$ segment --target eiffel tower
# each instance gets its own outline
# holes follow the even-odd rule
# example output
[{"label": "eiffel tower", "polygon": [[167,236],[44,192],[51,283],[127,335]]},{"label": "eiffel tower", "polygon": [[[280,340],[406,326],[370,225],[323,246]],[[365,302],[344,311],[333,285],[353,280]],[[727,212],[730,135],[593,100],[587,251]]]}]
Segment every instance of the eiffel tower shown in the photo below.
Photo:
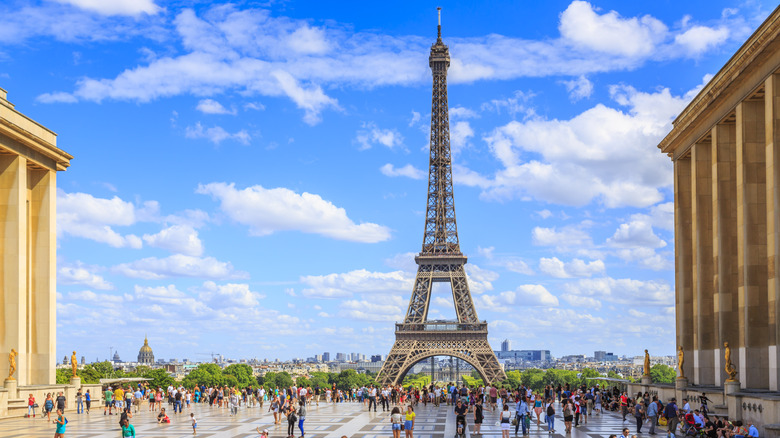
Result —
[{"label": "eiffel tower", "polygon": [[[448,48],[441,39],[441,7],[439,13],[437,42],[431,46],[429,64],[433,72],[433,84],[428,192],[424,239],[421,253],[414,258],[419,267],[405,320],[396,324],[396,340],[376,379],[383,384],[399,384],[412,366],[424,359],[436,356],[448,356],[460,359],[472,365],[487,384],[503,380],[506,376],[487,340],[487,323],[479,320],[473,303],[464,269],[467,259],[460,250],[454,206],[447,92],[447,70],[450,65],[450,58]],[[458,321],[429,321],[427,317],[433,282],[450,282]]]}]

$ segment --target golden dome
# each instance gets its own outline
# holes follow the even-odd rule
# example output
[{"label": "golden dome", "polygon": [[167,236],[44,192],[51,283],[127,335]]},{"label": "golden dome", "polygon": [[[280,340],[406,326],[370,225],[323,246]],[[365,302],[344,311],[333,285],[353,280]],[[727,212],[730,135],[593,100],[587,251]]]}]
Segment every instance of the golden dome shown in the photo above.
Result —
[{"label": "golden dome", "polygon": [[139,352],[140,353],[152,353],[152,349],[151,348],[148,344],[148,339],[145,337],[144,345],[141,348]]}]

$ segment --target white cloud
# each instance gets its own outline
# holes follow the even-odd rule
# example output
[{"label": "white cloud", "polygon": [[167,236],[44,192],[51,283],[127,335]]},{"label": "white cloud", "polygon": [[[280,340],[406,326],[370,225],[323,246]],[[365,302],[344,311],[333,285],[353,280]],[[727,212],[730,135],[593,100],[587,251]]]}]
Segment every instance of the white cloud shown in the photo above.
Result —
[{"label": "white cloud", "polygon": [[57,271],[57,283],[64,285],[74,285],[76,284],[85,285],[98,290],[110,290],[114,289],[114,285],[110,282],[105,280],[102,276],[95,274],[85,267],[79,264],[75,266],[62,266]]},{"label": "white cloud", "polygon": [[490,265],[500,266],[510,271],[526,275],[533,275],[534,271],[528,265],[525,261],[513,256],[498,256],[494,255],[495,248],[491,246],[487,248],[478,247],[478,253],[487,259]]},{"label": "white cloud", "polygon": [[204,99],[199,101],[196,107],[197,110],[205,114],[227,114],[234,115],[238,113],[235,108],[229,110],[220,103],[212,99]]},{"label": "white cloud", "polygon": [[664,40],[668,29],[662,22],[648,15],[641,17],[623,18],[614,10],[600,16],[589,2],[582,1],[573,1],[561,15],[559,29],[562,36],[576,46],[595,51],[615,55],[629,57],[642,57],[651,55],[657,44]]},{"label": "white cloud", "polygon": [[684,32],[675,36],[674,41],[690,54],[696,56],[724,42],[729,38],[730,32],[729,28],[723,27],[714,28],[703,26],[694,26]]},{"label": "white cloud", "polygon": [[402,135],[395,129],[380,129],[374,122],[362,123],[362,128],[357,132],[355,141],[359,146],[359,150],[366,150],[371,148],[375,145],[381,145],[393,149],[397,147],[402,147],[404,139]]},{"label": "white cloud", "polygon": [[565,226],[560,229],[553,227],[549,228],[545,227],[535,227],[532,231],[532,241],[534,245],[543,246],[550,246],[566,248],[587,245],[591,244],[591,239],[588,233],[576,227],[570,226]]},{"label": "white cloud", "polygon": [[577,282],[566,285],[567,291],[572,294],[599,299],[622,305],[667,306],[674,301],[674,292],[667,283],[659,281],[645,281],[630,279],[616,279],[609,277],[592,279],[582,279]]},{"label": "white cloud", "polygon": [[580,259],[574,259],[570,262],[564,262],[556,257],[550,258],[541,258],[539,265],[540,271],[554,277],[559,278],[584,277],[589,277],[605,272],[605,267],[603,261],[597,260],[586,262]]},{"label": "white cloud", "polygon": [[201,288],[196,289],[199,293],[199,298],[210,305],[213,308],[238,307],[243,308],[251,308],[257,306],[260,300],[266,297],[259,293],[251,291],[248,284],[238,284],[230,283],[222,285],[218,285],[212,281],[206,281]]},{"label": "white cloud", "polygon": [[112,306],[122,302],[123,298],[122,296],[103,293],[101,294],[97,294],[89,290],[83,290],[85,291],[69,292],[66,297],[68,301],[74,300],[88,302],[93,305],[104,306]]},{"label": "white cloud", "polygon": [[420,113],[413,110],[412,111],[412,117],[409,122],[408,126],[411,127],[418,123],[419,122],[421,118],[421,114]]},{"label": "white cloud", "polygon": [[537,211],[536,213],[539,217],[543,219],[547,219],[553,216],[553,214],[550,210],[546,209],[542,209],[544,210]]},{"label": "white cloud", "polygon": [[320,113],[324,109],[329,107],[338,108],[337,100],[325,95],[320,86],[316,85],[312,85],[307,88],[302,87],[297,79],[288,72],[280,70],[277,70],[270,73],[276,79],[284,94],[288,96],[299,108],[304,110],[304,121],[310,125],[315,125],[321,121]]},{"label": "white cloud", "polygon": [[344,273],[336,274],[302,276],[299,281],[307,286],[302,292],[303,296],[310,298],[338,298],[349,297],[354,294],[367,293],[401,294],[411,290],[414,283],[414,274],[402,271],[384,272],[372,272],[364,269]]},{"label": "white cloud", "polygon": [[460,106],[450,108],[448,112],[451,120],[461,118],[465,119],[472,118],[479,118],[479,114],[471,109]]},{"label": "white cloud", "polygon": [[57,230],[59,235],[69,235],[92,240],[118,248],[128,247],[137,249],[142,247],[142,240],[133,234],[123,235],[113,230],[112,226],[129,226],[135,223],[139,212],[133,204],[125,201],[116,196],[110,199],[98,198],[86,193],[67,193],[58,189],[57,196],[57,205],[58,209],[57,222]]},{"label": "white cloud", "polygon": [[650,215],[652,219],[652,225],[659,228],[670,231],[674,230],[674,202],[668,202],[653,206],[651,209]]},{"label": "white cloud", "polygon": [[179,253],[191,256],[202,256],[204,249],[202,243],[198,236],[198,232],[192,227],[188,225],[174,225],[164,229],[154,235],[146,234],[143,237],[144,241],[150,246],[164,249],[175,253]]},{"label": "white cloud", "polygon": [[206,139],[215,144],[219,144],[225,140],[233,140],[242,144],[247,145],[250,143],[251,137],[249,133],[245,130],[241,130],[234,133],[230,133],[223,128],[216,125],[205,129],[199,121],[193,126],[188,126],[185,130],[185,137],[192,139]]},{"label": "white cloud", "polygon": [[419,180],[425,178],[427,175],[425,171],[416,168],[410,164],[397,168],[391,164],[387,163],[380,168],[381,173],[387,176],[392,177],[402,176],[405,177]]},{"label": "white cloud", "polygon": [[593,91],[593,83],[584,76],[579,76],[578,78],[562,82],[569,93],[569,99],[575,102],[591,96]]},{"label": "white cloud", "polygon": [[143,14],[156,14],[162,10],[157,6],[153,0],[56,0],[61,3],[70,4],[79,8],[104,15],[126,15],[135,16]]},{"label": "white cloud", "polygon": [[667,243],[656,235],[652,229],[650,216],[640,214],[634,214],[628,223],[622,223],[611,237],[607,239],[607,244],[614,247],[627,248],[641,247],[656,248],[666,247]]},{"label": "white cloud", "polygon": [[601,301],[596,298],[570,294],[564,294],[562,298],[572,306],[578,308],[584,308],[588,309],[597,310],[601,309],[602,305]]},{"label": "white cloud", "polygon": [[197,187],[196,193],[210,195],[220,202],[220,209],[231,219],[241,224],[249,226],[251,235],[261,236],[268,235],[278,231],[291,230],[317,234],[341,240],[370,243],[384,241],[390,238],[389,228],[372,223],[364,223],[356,224],[347,217],[346,211],[323,199],[318,195],[305,192],[299,194],[285,188],[267,189],[257,185],[238,191],[234,184],[218,183],[211,183]]},{"label": "white cloud", "polygon": [[391,296],[380,300],[346,300],[340,304],[340,310],[339,315],[348,318],[367,321],[402,321],[406,308],[406,304],[400,296]]},{"label": "white cloud", "polygon": [[245,278],[249,275],[247,273],[235,270],[230,262],[221,262],[212,257],[196,257],[180,254],[175,254],[164,258],[150,257],[127,263],[120,264],[112,268],[113,272],[133,278],[150,279],[161,279],[169,277],[188,277],[214,279]]},{"label": "white cloud", "polygon": [[469,122],[467,121],[459,121],[451,125],[450,132],[452,154],[455,155],[459,153],[467,144],[470,138],[474,137],[474,132]]},{"label": "white cloud", "polygon": [[466,272],[471,293],[477,294],[481,294],[488,291],[493,290],[493,286],[492,282],[496,281],[499,277],[499,274],[493,271],[485,269],[473,264],[466,264],[464,268]]},{"label": "white cloud", "polygon": [[475,298],[481,305],[489,308],[495,311],[517,311],[516,307],[533,306],[559,306],[558,298],[551,294],[544,286],[536,284],[519,285],[515,291],[506,291],[496,295],[481,295]]}]

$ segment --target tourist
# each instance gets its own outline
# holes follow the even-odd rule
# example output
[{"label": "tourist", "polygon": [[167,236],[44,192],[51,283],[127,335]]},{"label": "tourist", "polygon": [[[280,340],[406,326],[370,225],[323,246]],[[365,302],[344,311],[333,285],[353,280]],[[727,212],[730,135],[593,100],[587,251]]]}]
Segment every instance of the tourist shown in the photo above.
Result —
[{"label": "tourist", "polygon": [[66,430],[67,420],[63,414],[64,410],[58,408],[57,413],[57,419],[52,422],[56,425],[55,435],[54,433],[54,438],[64,438]]},{"label": "tourist", "polygon": [[502,438],[509,438],[511,415],[508,408],[509,408],[508,404],[503,404],[503,410],[500,414],[500,425],[502,434]]},{"label": "tourist", "polygon": [[405,433],[406,438],[413,438],[413,433],[416,415],[413,408],[411,404],[407,406],[407,410],[405,414],[405,421],[404,425]]},{"label": "tourist", "polygon": [[628,410],[628,398],[626,392],[623,392],[620,397],[620,404],[622,415],[622,419],[625,423]]},{"label": "tourist", "polygon": [[299,402],[299,406],[297,414],[298,416],[298,426],[301,432],[301,438],[304,438],[305,434],[304,429],[304,423],[306,415],[306,398],[300,398]]},{"label": "tourist", "polygon": [[34,398],[33,394],[29,394],[28,401],[28,410],[27,417],[30,418],[35,418],[36,414],[35,413],[35,409],[37,405]]},{"label": "tourist", "polygon": [[47,393],[47,395],[44,403],[43,414],[41,415],[45,415],[47,420],[50,420],[50,414],[54,408],[54,401],[53,401],[51,393]]},{"label": "tourist", "polygon": [[748,424],[749,424],[749,430],[747,436],[750,437],[755,438],[759,438],[759,434],[758,430],[751,420]]},{"label": "tourist", "polygon": [[144,397],[140,386],[139,386],[133,395],[133,401],[134,411],[137,413],[140,407],[142,401]]},{"label": "tourist", "polygon": [[274,424],[279,424],[280,412],[280,404],[278,396],[274,396],[269,406],[269,412],[273,412],[274,422]]},{"label": "tourist", "polygon": [[555,411],[552,398],[546,398],[546,421],[548,428],[548,433],[555,433],[554,427]]},{"label": "tourist", "polygon": [[83,399],[82,389],[80,387],[77,392],[76,396],[77,414],[81,414],[84,412]]},{"label": "tourist", "polygon": [[655,427],[657,422],[658,414],[658,400],[657,396],[654,396],[652,401],[647,408],[646,415],[650,423],[650,428],[649,435],[655,435]]},{"label": "tourist", "polygon": [[108,387],[104,392],[104,415],[106,415],[108,410],[108,415],[112,415],[113,405],[112,400],[113,402],[113,392],[111,387]]},{"label": "tourist", "polygon": [[369,390],[369,401],[368,410],[370,413],[371,409],[372,404],[374,408],[374,412],[376,412],[377,405],[376,403],[377,389],[375,385],[372,385],[370,389]]},{"label": "tourist", "polygon": [[193,430],[193,435],[196,435],[197,421],[193,413],[190,414],[191,418],[191,422]]},{"label": "tourist", "polygon": [[644,400],[639,398],[634,408],[634,415],[636,419],[637,427],[637,434],[640,434],[645,414]]},{"label": "tourist", "polygon": [[157,420],[158,424],[167,423],[165,424],[170,423],[170,419],[166,413],[165,408],[161,408],[161,409],[157,416]]},{"label": "tourist", "polygon": [[683,398],[684,405],[683,403],[682,412],[683,414],[687,414],[691,412],[691,409],[690,404],[687,398],[685,398],[684,400]]},{"label": "tourist", "polygon": [[394,407],[391,412],[390,420],[391,422],[391,426],[393,438],[400,438],[400,433],[402,425],[402,416],[399,407]]},{"label": "tourist", "polygon": [[630,432],[628,428],[626,427],[624,427],[622,431],[622,433],[621,438],[629,438],[630,434]]},{"label": "tourist", "polygon": [[286,410],[288,423],[287,434],[288,432],[287,438],[294,438],[294,432],[295,424],[297,421],[296,411],[294,407],[290,405]]},{"label": "tourist", "polygon": [[574,427],[578,427],[582,409],[582,405],[580,396],[574,396],[574,401],[572,402],[573,406],[574,414]]},{"label": "tourist", "polygon": [[571,433],[572,423],[574,415],[574,411],[573,404],[568,398],[563,398],[561,404],[562,402],[562,407],[563,415],[565,426],[565,433]]},{"label": "tourist", "polygon": [[57,397],[55,401],[58,410],[62,410],[63,411],[63,413],[66,408],[66,398],[63,394],[62,392],[59,392]]},{"label": "tourist", "polygon": [[537,418],[537,426],[541,426],[541,420],[540,418],[543,411],[543,402],[542,398],[540,394],[537,394],[534,400],[534,412]]},{"label": "tourist", "polygon": [[666,407],[664,411],[664,415],[667,420],[667,438],[673,438],[676,433],[676,429],[679,422],[679,412],[676,405],[676,399],[672,398]]},{"label": "tourist", "polygon": [[484,419],[482,400],[481,397],[478,397],[475,402],[474,411],[473,409],[474,415],[474,434],[478,434],[481,435],[481,425]]},{"label": "tourist", "polygon": [[[130,423],[128,419],[124,419],[121,423],[122,435],[122,437],[135,437],[135,431],[134,426]],[[128,410],[131,408],[127,408]]]},{"label": "tourist", "polygon": [[118,386],[116,390],[115,389],[113,393],[114,399],[114,406],[118,412],[121,412],[123,408],[124,396],[124,392],[121,386]]},{"label": "tourist", "polygon": [[594,396],[594,411],[598,413],[601,414],[602,406],[602,396],[600,391],[596,390]]},{"label": "tourist", "polygon": [[[515,435],[517,435],[519,429],[522,424],[522,434],[525,435],[527,434],[525,417],[529,414],[525,395],[521,395],[519,401],[516,406],[516,412]],[[509,404],[505,402],[504,406],[506,407]]]},{"label": "tourist", "polygon": [[496,410],[498,394],[498,391],[495,385],[491,385],[489,389],[490,403],[493,412]]},{"label": "tourist", "polygon": [[91,396],[90,391],[91,390],[87,389],[85,395],[86,413],[89,414],[91,406]]}]

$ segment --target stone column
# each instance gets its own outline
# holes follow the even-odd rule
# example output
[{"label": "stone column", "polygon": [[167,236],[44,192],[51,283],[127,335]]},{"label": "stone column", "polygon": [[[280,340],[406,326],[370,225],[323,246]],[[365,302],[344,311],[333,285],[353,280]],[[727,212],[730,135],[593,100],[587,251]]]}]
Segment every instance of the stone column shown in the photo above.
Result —
[{"label": "stone column", "polygon": [[714,315],[713,284],[713,221],[712,217],[713,205],[712,192],[713,188],[712,177],[712,141],[708,140],[694,144],[691,154],[692,168],[691,190],[693,194],[692,211],[693,244],[692,248],[693,276],[693,308],[695,315],[694,324],[693,381],[695,385],[714,385],[714,363],[713,350],[715,349],[716,327]]},{"label": "stone column", "polygon": [[[712,180],[713,218],[713,254],[714,264],[713,289],[715,293],[714,306],[717,328],[716,344],[713,353],[714,375],[714,385],[720,385],[728,378],[724,370],[722,346],[725,341],[732,342],[732,347],[737,348],[741,345],[739,337],[735,335],[739,326],[739,304],[737,290],[738,281],[737,246],[736,172],[736,125],[732,123],[720,123],[713,127],[711,132],[712,142]],[[738,368],[740,359],[734,355],[732,360]]]},{"label": "stone column", "polygon": [[[768,340],[767,245],[766,174],[765,118],[763,100],[746,100],[738,104],[736,109],[737,149],[737,207],[739,283],[738,287],[740,310],[740,331],[743,337],[742,345],[739,349],[739,365],[740,379],[743,388],[768,388]],[[748,358],[749,356],[750,371],[748,374]]]},{"label": "stone column", "polygon": [[45,169],[30,169],[28,173],[28,185],[30,201],[29,233],[30,245],[29,269],[30,275],[30,313],[34,322],[30,335],[30,348],[29,373],[31,381],[37,384],[54,384],[56,380],[56,286],[55,282],[56,274],[56,172]]},{"label": "stone column", "polygon": [[675,215],[675,253],[676,273],[675,277],[676,291],[676,344],[682,346],[686,357],[693,357],[693,314],[692,263],[692,197],[691,186],[692,164],[690,156],[677,158],[674,162],[674,172],[675,178],[674,185],[675,195],[674,199]]},{"label": "stone column", "polygon": [[16,383],[21,386],[29,384],[27,365],[28,361],[28,348],[26,332],[27,323],[26,302],[27,283],[26,278],[26,269],[27,249],[25,239],[27,226],[26,213],[27,161],[24,157],[10,155],[0,155],[0,216],[2,220],[0,227],[0,291],[0,370],[3,378],[7,377],[9,370],[8,355],[13,347],[18,353],[16,360],[17,370],[15,375]]},{"label": "stone column", "polygon": [[768,349],[769,367],[769,389],[773,391],[780,391],[780,349],[778,345],[780,341],[780,325],[777,320],[780,313],[780,276],[780,256],[778,252],[780,248],[780,179],[780,153],[777,149],[780,145],[780,75],[772,74],[765,82],[766,189],[767,213],[767,273],[768,281],[767,285],[769,318],[768,325],[769,345]]}]

